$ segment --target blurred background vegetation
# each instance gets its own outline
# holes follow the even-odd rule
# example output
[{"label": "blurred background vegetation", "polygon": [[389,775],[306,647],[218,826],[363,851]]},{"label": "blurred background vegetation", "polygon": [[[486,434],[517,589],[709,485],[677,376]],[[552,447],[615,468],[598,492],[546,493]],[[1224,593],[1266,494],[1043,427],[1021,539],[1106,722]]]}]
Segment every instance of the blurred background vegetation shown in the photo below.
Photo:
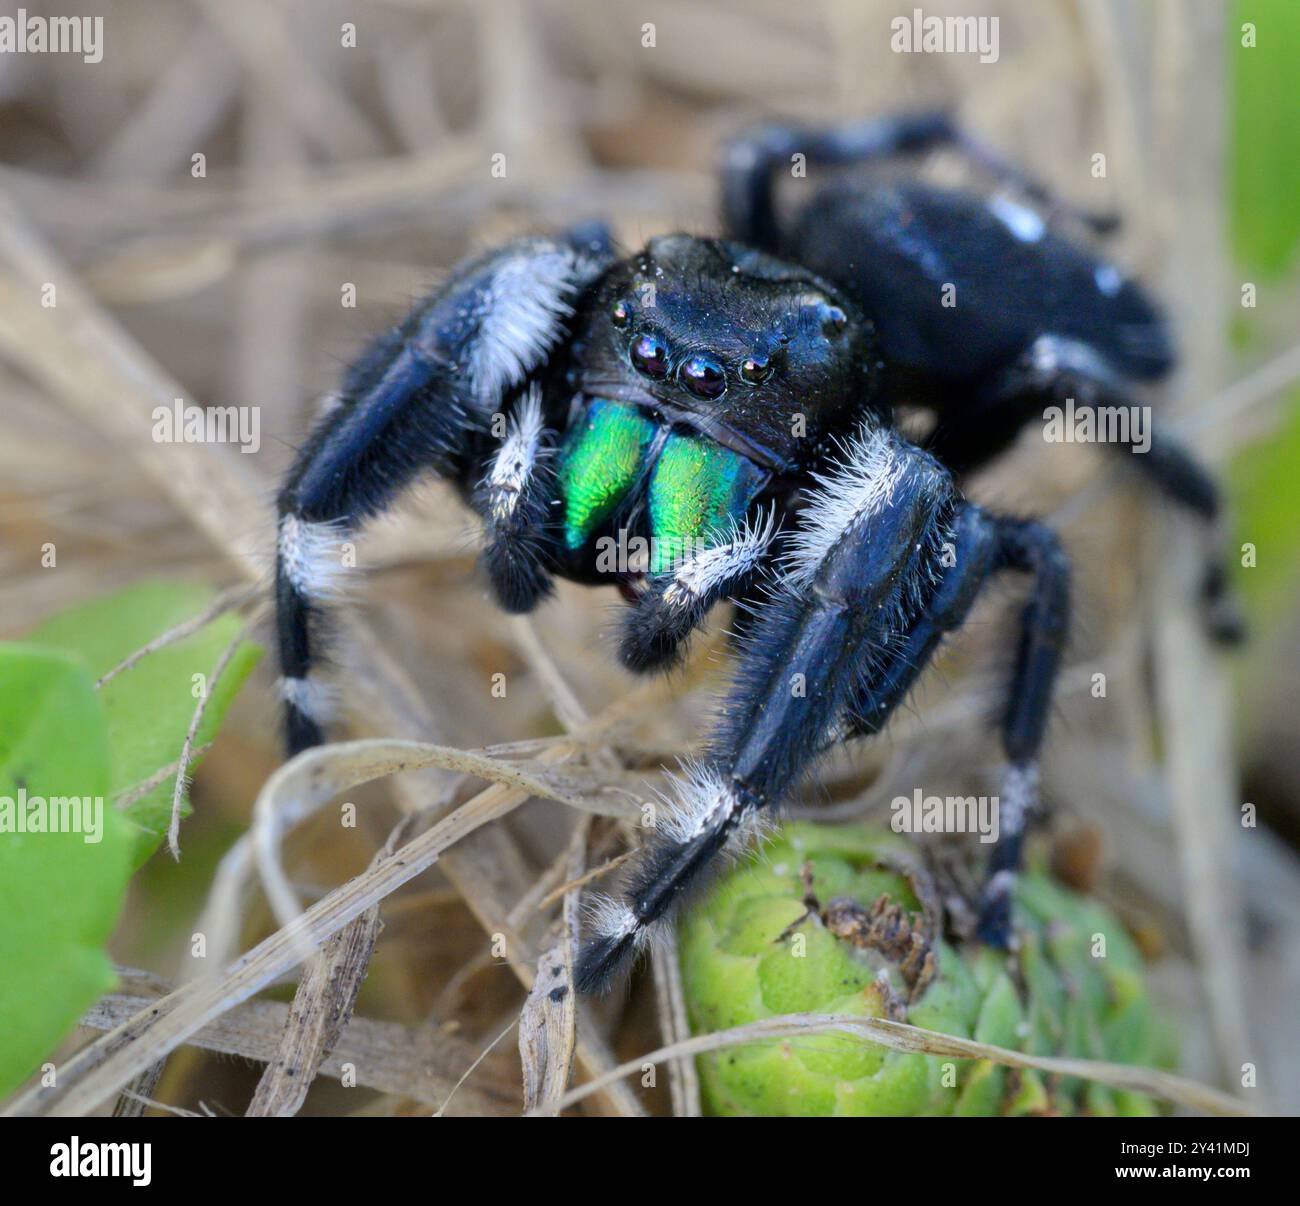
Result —
[{"label": "blurred background vegetation", "polygon": [[[75,10],[104,15],[103,62],[56,55],[0,55],[0,636],[21,641],[52,620],[66,641],[106,620],[98,597],[151,581],[200,593],[233,588],[253,641],[268,637],[255,595],[271,546],[274,485],[343,364],[466,253],[515,232],[604,216],[628,248],[665,229],[714,230],[714,148],[727,131],[760,115],[831,121],[905,108],[943,106],[1073,202],[1124,216],[1113,255],[1147,277],[1172,314],[1185,362],[1156,404],[1227,478],[1234,519],[1234,579],[1251,609],[1252,644],[1227,666],[1200,646],[1188,594],[1185,535],[1121,469],[1087,448],[1045,446],[1031,431],[1006,461],[971,484],[978,500],[1049,516],[1062,531],[1078,571],[1076,628],[1045,769],[1055,863],[1121,911],[1185,1034],[1184,1071],[1235,1090],[1247,1061],[1274,1107],[1300,1108],[1300,1056],[1294,1002],[1300,989],[1300,341],[1300,6],[1291,0],[930,0],[926,13],[999,17],[1000,58],[890,53],[890,20],[915,6],[872,0],[141,0],[84,0]],[[362,538],[358,618],[343,649],[350,734],[415,736],[463,748],[503,747],[526,759],[559,739],[567,699],[596,715],[632,688],[610,657],[613,592],[567,589],[526,628],[486,607],[470,522],[441,487],[430,484]],[[575,836],[574,811],[539,800],[470,839],[383,905],[383,927],[357,1007],[389,1061],[359,1099],[323,1075],[307,1099],[308,1111],[427,1112],[511,1024],[556,914],[536,907]],[[192,973],[191,938],[221,858],[247,831],[253,799],[278,764],[273,666],[238,655],[248,679],[196,772],[177,862],[161,847],[136,875],[108,948],[123,979],[90,1020],[102,1027]],[[1005,596],[983,607],[887,739],[836,760],[800,805],[806,815],[868,815],[904,784],[986,785],[999,757],[986,722],[1001,676]],[[314,900],[365,867],[402,819],[464,799],[460,778],[435,771],[357,790],[358,828],[317,815],[289,837],[284,858],[301,899]],[[660,766],[693,747],[721,673],[720,622],[693,670],[574,762],[590,788],[644,797]],[[173,1108],[243,1112],[278,1036],[291,980],[230,1015],[219,1039],[180,1049],[137,1088]],[[151,409],[172,400],[260,409],[261,450],[153,443]],[[658,1045],[665,999],[642,972],[627,996],[590,1011],[591,1031],[624,1056]],[[449,1110],[516,1112],[519,1065],[507,1038],[475,1068]],[[236,919],[244,949],[277,928],[258,894]],[[588,836],[591,867],[620,850],[614,822],[598,819]],[[129,653],[139,627],[108,633],[95,675]],[[175,760],[186,728],[171,699],[137,723],[166,722]],[[508,919],[523,948],[494,959],[487,941]],[[240,624],[187,653],[204,672]],[[145,629],[173,625],[171,594]],[[489,694],[495,672],[509,675],[508,699]],[[1105,702],[1087,690],[1098,670],[1108,675]],[[38,305],[47,281],[60,289],[54,311]],[[1259,808],[1258,828],[1238,824],[1244,802]],[[54,15],[66,5],[28,0],[27,11]],[[952,179],[960,167],[941,158],[928,169]],[[1256,548],[1254,568],[1237,567],[1243,543]],[[1103,180],[1089,171],[1098,150],[1110,165]],[[170,807],[154,815],[156,847]]]}]

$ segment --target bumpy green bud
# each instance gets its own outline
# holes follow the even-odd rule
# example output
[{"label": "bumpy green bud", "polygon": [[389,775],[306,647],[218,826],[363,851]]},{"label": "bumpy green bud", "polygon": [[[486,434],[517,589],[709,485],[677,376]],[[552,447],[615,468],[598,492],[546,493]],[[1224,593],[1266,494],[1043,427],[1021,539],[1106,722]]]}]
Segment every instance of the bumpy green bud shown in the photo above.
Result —
[{"label": "bumpy green bud", "polygon": [[[797,823],[787,826],[757,859],[735,868],[685,918],[679,934],[685,990],[693,1030],[702,1034],[797,1011],[887,1017],[957,1036],[1036,1054],[1066,1055],[1145,1065],[1168,1064],[1168,1046],[1143,985],[1140,958],[1117,918],[1033,869],[1020,878],[1015,913],[1021,949],[1012,957],[970,942],[959,949],[944,939],[940,893],[913,846],[890,831]],[[1150,1099],[1076,1079],[1051,1077],[990,1062],[894,1052],[843,1032],[751,1043],[706,1054],[698,1059],[705,1109],[716,1115],[1149,1114],[1157,1111]]]}]

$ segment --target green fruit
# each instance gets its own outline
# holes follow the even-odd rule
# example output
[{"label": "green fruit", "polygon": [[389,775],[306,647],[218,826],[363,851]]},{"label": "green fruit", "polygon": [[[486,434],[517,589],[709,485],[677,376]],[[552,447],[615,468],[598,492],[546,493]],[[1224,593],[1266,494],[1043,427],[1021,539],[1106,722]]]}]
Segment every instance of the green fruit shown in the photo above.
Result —
[{"label": "green fruit", "polygon": [[[783,1014],[805,1012],[898,1018],[918,1026],[1034,1054],[1055,1054],[1148,1065],[1166,1063],[1167,1043],[1145,991],[1140,958],[1119,921],[1104,908],[1054,883],[1042,869],[1021,876],[1015,914],[1021,949],[1012,957],[971,942],[960,949],[943,939],[937,893],[914,848],[900,836],[875,829],[793,823],[753,860],[733,870],[683,919],[680,947],[687,1006],[695,1033],[721,1030]],[[749,1043],[705,1054],[698,1059],[705,1110],[715,1115],[1151,1114],[1157,1107],[1147,1098],[1072,1078],[1060,1078],[992,1063],[895,1052],[842,1032]]]}]

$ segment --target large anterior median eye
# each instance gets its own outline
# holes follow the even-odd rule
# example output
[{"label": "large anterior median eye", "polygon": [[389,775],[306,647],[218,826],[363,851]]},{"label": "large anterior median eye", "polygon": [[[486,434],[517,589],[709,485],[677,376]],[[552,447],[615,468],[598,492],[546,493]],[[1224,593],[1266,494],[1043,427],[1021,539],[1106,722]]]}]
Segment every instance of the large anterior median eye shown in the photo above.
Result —
[{"label": "large anterior median eye", "polygon": [[669,352],[667,344],[656,335],[645,333],[634,338],[630,346],[629,355],[634,368],[646,376],[656,379],[661,379],[667,375],[669,367]]},{"label": "large anterior median eye", "polygon": [[772,372],[772,365],[769,357],[763,354],[759,354],[745,359],[740,363],[740,377],[749,384],[757,385],[766,381]]},{"label": "large anterior median eye", "polygon": [[726,376],[721,364],[707,357],[697,355],[690,357],[681,364],[678,373],[679,380],[686,389],[700,397],[709,399],[718,398],[726,389]]}]

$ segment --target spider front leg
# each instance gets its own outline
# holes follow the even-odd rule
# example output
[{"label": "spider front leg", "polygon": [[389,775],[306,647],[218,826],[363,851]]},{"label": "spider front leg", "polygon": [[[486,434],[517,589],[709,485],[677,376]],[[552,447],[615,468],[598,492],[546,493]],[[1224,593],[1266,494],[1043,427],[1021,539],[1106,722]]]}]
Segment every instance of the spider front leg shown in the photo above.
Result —
[{"label": "spider front leg", "polygon": [[596,909],[596,934],[581,956],[577,982],[584,991],[601,991],[719,855],[770,813],[797,783],[849,706],[857,685],[921,612],[938,581],[942,545],[948,540],[957,498],[948,475],[933,459],[903,443],[895,434],[868,423],[849,446],[843,464],[819,480],[822,488],[800,517],[790,560],[769,599],[758,606],[737,658],[734,682],[702,764],[688,768],[673,801],[626,881],[623,903],[605,902]]},{"label": "spider front leg", "polygon": [[[340,544],[368,518],[380,513],[421,472],[432,471],[466,485],[480,470],[475,449],[489,446],[491,421],[567,340],[567,322],[579,297],[606,265],[594,244],[531,237],[518,241],[462,266],[391,331],[380,337],[346,376],[338,398],[300,452],[280,494],[276,573],[277,627],[288,747],[291,754],[322,741],[330,694],[316,673],[328,605],[336,592],[341,566]],[[501,504],[492,519],[487,565],[503,603],[518,608],[545,588],[541,568],[522,574],[520,568],[536,551],[519,521],[534,515],[529,484],[541,439],[538,395],[532,389],[489,470],[487,502]],[[517,485],[520,505],[508,506],[503,495]]]},{"label": "spider front leg", "polygon": [[700,626],[716,603],[747,591],[766,562],[776,529],[776,508],[733,524],[724,536],[671,566],[666,572],[651,575],[624,622],[619,656],[626,667],[639,673],[668,667],[677,660],[688,638]]},{"label": "spider front leg", "polygon": [[555,478],[552,462],[555,449],[555,434],[545,427],[541,389],[534,383],[516,404],[508,420],[506,435],[472,497],[472,506],[484,521],[485,539],[482,562],[501,608],[514,615],[528,612],[553,590],[549,567],[553,557],[555,541],[554,525],[548,514]]},{"label": "spider front leg", "polygon": [[1000,831],[980,909],[979,934],[986,942],[1004,947],[1010,943],[1010,900],[1027,822],[1037,803],[1037,762],[1068,622],[1068,568],[1055,536],[1040,524],[993,516],[959,499],[947,473],[934,460],[870,423],[850,445],[844,463],[820,480],[821,489],[801,517],[783,579],[757,613],[738,656],[735,679],[704,761],[687,769],[673,803],[627,880],[623,902],[602,901],[595,910],[596,934],[581,956],[577,982],[584,991],[601,991],[720,854],[771,814],[822,751],[853,732],[878,733],[947,633],[962,623],[985,580],[1000,570],[1031,572],[1036,586],[1025,610],[1012,687],[1001,730],[1009,763],[999,809]]}]

